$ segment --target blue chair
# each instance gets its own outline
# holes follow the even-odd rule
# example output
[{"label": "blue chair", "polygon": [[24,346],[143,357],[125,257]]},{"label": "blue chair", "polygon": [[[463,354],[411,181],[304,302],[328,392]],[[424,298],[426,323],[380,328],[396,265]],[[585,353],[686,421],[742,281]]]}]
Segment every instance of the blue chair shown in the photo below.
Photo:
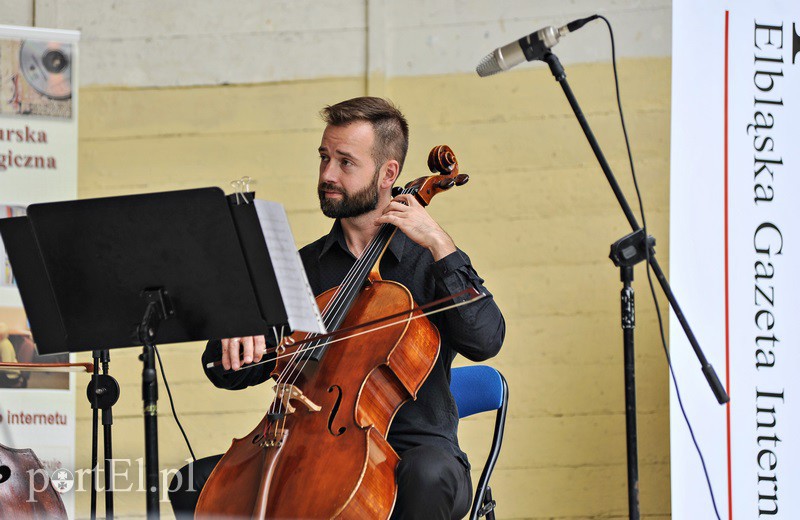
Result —
[{"label": "blue chair", "polygon": [[492,498],[489,480],[498,458],[501,448],[508,403],[508,386],[504,377],[494,368],[483,365],[452,368],[450,388],[458,408],[459,419],[481,412],[496,411],[496,418],[491,450],[479,480],[476,490],[470,515],[470,520],[475,520],[486,515],[487,520],[494,520],[496,503]]}]

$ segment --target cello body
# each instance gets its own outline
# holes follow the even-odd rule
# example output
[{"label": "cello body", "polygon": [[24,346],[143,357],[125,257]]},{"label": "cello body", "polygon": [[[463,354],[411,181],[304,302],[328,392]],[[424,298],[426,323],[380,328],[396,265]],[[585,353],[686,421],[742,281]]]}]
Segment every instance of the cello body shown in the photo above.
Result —
[{"label": "cello body", "polygon": [[[197,517],[292,518],[389,518],[396,498],[395,470],[400,459],[386,439],[392,419],[402,403],[414,397],[429,373],[438,355],[440,340],[438,331],[427,318],[421,317],[331,345],[320,362],[308,361],[291,386],[303,394],[292,397],[279,386],[276,399],[284,395],[294,411],[282,417],[271,417],[269,412],[248,436],[234,441],[210,476],[201,493],[196,512]],[[419,313],[408,289],[395,282],[380,280],[374,271],[349,311],[343,327],[406,311],[409,317]],[[323,309],[336,291],[332,289],[317,297],[317,304]],[[287,365],[280,359],[273,374],[277,378]]]},{"label": "cello body", "polygon": [[67,513],[60,494],[55,490],[48,475],[39,459],[31,449],[14,449],[0,444],[0,518],[12,520],[45,519],[67,519]]}]

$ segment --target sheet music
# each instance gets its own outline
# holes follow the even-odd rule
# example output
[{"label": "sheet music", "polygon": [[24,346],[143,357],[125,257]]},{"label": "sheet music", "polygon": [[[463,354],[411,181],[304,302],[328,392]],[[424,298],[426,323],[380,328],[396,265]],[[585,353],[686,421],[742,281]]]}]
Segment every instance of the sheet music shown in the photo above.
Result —
[{"label": "sheet music", "polygon": [[271,259],[281,295],[288,318],[290,329],[306,332],[327,333],[326,329],[293,238],[285,210],[280,203],[262,200],[254,200],[255,207]]}]

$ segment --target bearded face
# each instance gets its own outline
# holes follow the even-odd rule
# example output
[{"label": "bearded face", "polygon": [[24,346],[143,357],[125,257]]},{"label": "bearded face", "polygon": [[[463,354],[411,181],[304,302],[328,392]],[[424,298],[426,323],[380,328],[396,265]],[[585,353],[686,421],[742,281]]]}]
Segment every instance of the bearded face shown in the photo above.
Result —
[{"label": "bearded face", "polygon": [[[379,171],[377,168],[371,182],[364,188],[354,193],[349,193],[342,188],[327,182],[320,182],[318,186],[318,193],[321,209],[324,215],[330,218],[347,218],[356,217],[373,210],[377,207],[379,196],[378,184],[379,182]],[[335,192],[342,196],[338,199],[328,198],[324,192]]]}]

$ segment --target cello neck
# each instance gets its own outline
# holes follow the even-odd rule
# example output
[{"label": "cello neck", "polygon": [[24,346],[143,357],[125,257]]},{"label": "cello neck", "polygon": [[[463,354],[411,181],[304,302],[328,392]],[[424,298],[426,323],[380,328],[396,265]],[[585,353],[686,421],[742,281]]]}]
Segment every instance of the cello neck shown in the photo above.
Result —
[{"label": "cello neck", "polygon": [[334,331],[340,327],[347,313],[355,299],[358,295],[374,265],[379,261],[394,234],[396,227],[385,223],[346,275],[344,280],[329,304],[323,312],[323,317],[327,330]]},{"label": "cello neck", "polygon": [[[384,224],[349,271],[322,313],[322,317],[328,332],[339,330],[350,308],[360,292],[372,269],[382,256],[397,228],[389,224]],[[326,339],[309,345],[308,359],[320,361],[328,346]]]}]

